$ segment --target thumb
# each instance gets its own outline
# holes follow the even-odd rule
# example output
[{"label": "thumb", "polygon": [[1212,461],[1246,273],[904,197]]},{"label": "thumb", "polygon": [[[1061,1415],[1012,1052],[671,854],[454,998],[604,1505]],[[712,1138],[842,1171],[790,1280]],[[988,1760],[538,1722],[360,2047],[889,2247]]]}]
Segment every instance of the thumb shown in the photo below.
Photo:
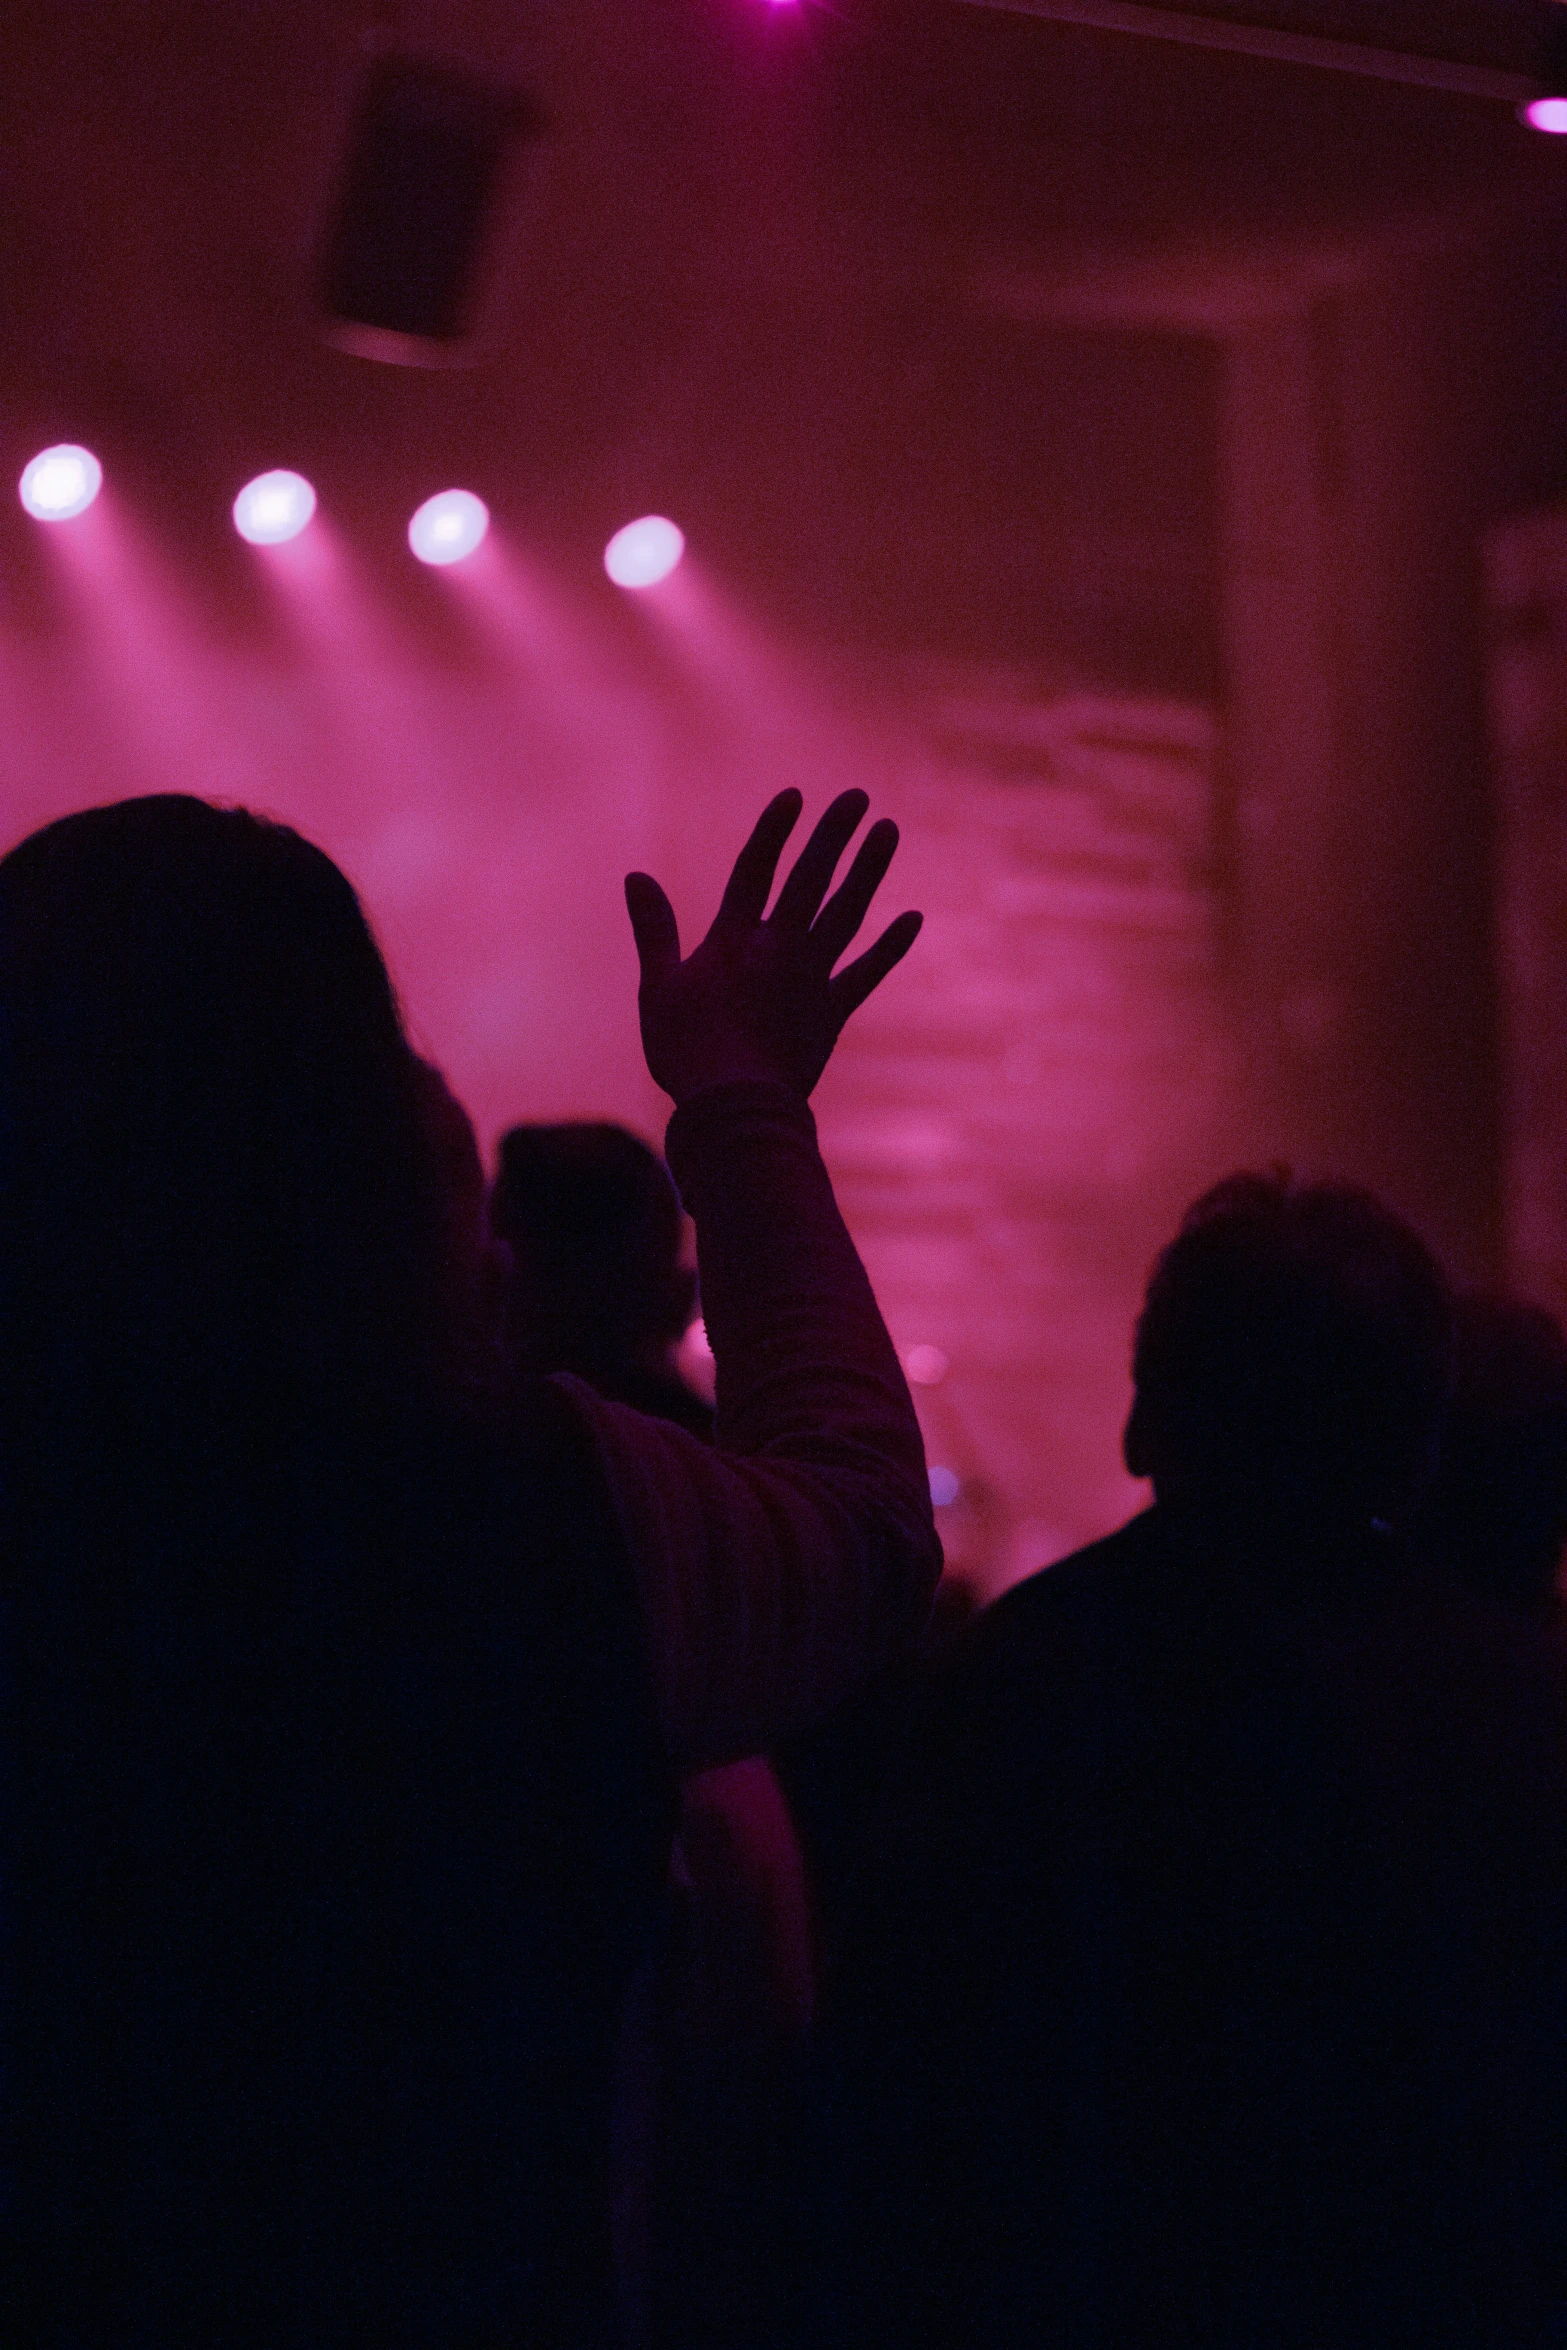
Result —
[{"label": "thumb", "polygon": [[658,883],[646,873],[634,872],[625,877],[626,902],[640,963],[642,989],[652,988],[679,966],[680,954],[677,920],[671,903]]}]

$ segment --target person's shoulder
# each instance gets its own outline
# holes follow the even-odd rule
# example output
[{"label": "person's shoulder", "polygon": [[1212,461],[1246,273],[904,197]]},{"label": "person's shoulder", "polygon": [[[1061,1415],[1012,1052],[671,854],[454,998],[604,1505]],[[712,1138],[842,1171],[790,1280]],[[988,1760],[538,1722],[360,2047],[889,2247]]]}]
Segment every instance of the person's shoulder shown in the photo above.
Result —
[{"label": "person's shoulder", "polygon": [[612,1372],[591,1382],[606,1400],[627,1404],[648,1416],[678,1425],[709,1444],[714,1441],[715,1409],[671,1372],[652,1370],[630,1363],[617,1366]]},{"label": "person's shoulder", "polygon": [[631,1590],[623,1540],[589,1422],[572,1394],[552,1380],[536,1380],[410,1418],[374,1433],[361,1469],[366,1524],[378,1526],[388,1547],[420,1563],[417,1579],[431,1601],[476,1612],[491,1609],[499,1621],[526,1607],[543,1607],[571,1618],[592,1607],[624,1613],[622,1592]]},{"label": "person's shoulder", "polygon": [[1434,1574],[1422,1583],[1404,1609],[1400,1627],[1407,1646],[1419,1652],[1422,1668],[1431,1683],[1471,1715],[1489,1714],[1514,1732],[1533,1717],[1567,1726],[1567,1620],[1557,1609],[1531,1611],[1509,1606],[1491,1594]]},{"label": "person's shoulder", "polygon": [[1167,1545],[1158,1511],[1149,1508],[1114,1532],[1076,1551],[1009,1588],[975,1620],[968,1635],[975,1650],[995,1655],[1037,1640],[1052,1641],[1068,1637],[1074,1629],[1109,1618],[1160,1573]]},{"label": "person's shoulder", "polygon": [[1158,1576],[1163,1547],[1155,1513],[1151,1511],[1008,1589],[967,1625],[925,1677],[919,1714],[922,1735],[990,1745],[1007,1736],[1007,1725],[1048,1717],[1119,1645],[1122,1625],[1137,1612],[1138,1593]]}]

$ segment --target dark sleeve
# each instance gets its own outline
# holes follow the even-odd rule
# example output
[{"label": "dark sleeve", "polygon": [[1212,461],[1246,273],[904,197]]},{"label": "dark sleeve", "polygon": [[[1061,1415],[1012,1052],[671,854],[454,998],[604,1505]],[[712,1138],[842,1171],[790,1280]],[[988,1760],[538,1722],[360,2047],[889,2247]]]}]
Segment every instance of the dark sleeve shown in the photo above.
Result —
[{"label": "dark sleeve", "polygon": [[659,1719],[672,1757],[684,1771],[756,1751],[825,1714],[918,1635],[941,1567],[921,1438],[898,1358],[833,1195],[808,1106],[787,1088],[748,1080],[710,1089],[676,1111],[667,1136],[670,1163],[696,1225],[705,1319],[717,1364],[717,1448],[562,1380],[592,1428],[621,1519],[642,1601]]}]

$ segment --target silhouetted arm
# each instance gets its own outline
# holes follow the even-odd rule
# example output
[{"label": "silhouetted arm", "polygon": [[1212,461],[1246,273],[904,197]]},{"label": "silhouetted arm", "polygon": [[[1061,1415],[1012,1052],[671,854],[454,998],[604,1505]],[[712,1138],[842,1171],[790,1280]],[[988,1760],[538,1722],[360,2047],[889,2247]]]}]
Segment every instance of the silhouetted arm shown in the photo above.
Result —
[{"label": "silhouetted arm", "polygon": [[704,1310],[718,1369],[718,1449],[570,1382],[573,1396],[591,1422],[623,1524],[642,1601],[653,1686],[670,1755],[681,1771],[758,1750],[827,1712],[920,1631],[941,1566],[921,1437],[898,1359],[833,1196],[807,1104],[777,1083],[737,1080],[695,1095],[670,1122],[668,1156],[697,1227]]},{"label": "silhouetted arm", "polygon": [[781,849],[802,808],[793,790],[770,802],[741,852],[708,935],[682,962],[673,908],[650,876],[630,875],[626,892],[641,963],[640,1015],[649,1070],[678,1103],[667,1137],[670,1163],[696,1225],[705,1317],[718,1368],[718,1449],[572,1386],[592,1422],[621,1515],[642,1599],[654,1688],[671,1757],[682,1771],[755,1751],[828,1711],[920,1629],[940,1568],[921,1438],[899,1362],[831,1190],[807,1100],[846,1020],[913,943],[921,917],[904,913],[853,963],[833,969],[860,927],[897,846],[895,825],[874,824],[830,898],[834,869],[869,805],[862,791],[840,794],[819,822],[766,914]]}]

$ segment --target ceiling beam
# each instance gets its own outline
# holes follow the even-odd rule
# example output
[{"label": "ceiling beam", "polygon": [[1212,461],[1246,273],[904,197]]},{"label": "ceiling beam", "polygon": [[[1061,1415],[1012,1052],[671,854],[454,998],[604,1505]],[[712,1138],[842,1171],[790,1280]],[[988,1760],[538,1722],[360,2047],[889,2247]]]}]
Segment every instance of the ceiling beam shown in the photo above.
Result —
[{"label": "ceiling beam", "polygon": [[1538,82],[1523,74],[1184,12],[1138,0],[966,0],[966,3],[1104,30],[1379,79],[1515,105],[1536,93]]}]

